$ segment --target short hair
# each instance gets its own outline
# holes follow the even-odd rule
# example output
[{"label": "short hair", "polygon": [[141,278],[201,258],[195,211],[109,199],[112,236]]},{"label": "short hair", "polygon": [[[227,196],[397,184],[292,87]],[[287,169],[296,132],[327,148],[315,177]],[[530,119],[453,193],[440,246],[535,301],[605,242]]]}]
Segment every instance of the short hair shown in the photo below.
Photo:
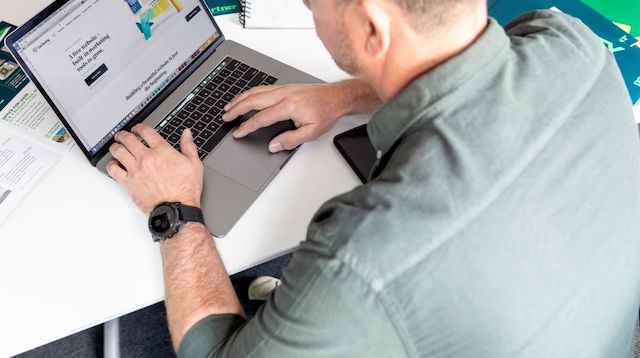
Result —
[{"label": "short hair", "polygon": [[[394,1],[404,10],[416,30],[429,30],[432,26],[441,24],[461,10],[477,8],[479,6],[486,6],[486,0],[388,0]],[[344,3],[349,3],[356,0],[340,0]]]}]

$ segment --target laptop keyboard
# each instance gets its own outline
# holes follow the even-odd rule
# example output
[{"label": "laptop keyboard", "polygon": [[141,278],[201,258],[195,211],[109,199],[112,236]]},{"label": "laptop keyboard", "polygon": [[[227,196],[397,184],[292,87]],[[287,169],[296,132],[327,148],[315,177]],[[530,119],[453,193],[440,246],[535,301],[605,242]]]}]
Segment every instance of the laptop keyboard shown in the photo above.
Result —
[{"label": "laptop keyboard", "polygon": [[194,141],[197,146],[200,159],[204,160],[231,129],[234,125],[223,122],[224,107],[239,94],[259,85],[271,85],[276,82],[277,78],[232,58],[226,57],[165,119],[156,126],[156,131],[179,151],[179,143],[182,131],[186,128],[190,128],[193,133]]}]

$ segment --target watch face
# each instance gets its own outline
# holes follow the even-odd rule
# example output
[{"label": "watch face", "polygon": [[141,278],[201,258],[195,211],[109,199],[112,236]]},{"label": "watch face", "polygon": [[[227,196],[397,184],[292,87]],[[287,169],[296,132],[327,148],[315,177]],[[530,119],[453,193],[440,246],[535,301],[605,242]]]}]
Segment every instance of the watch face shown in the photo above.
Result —
[{"label": "watch face", "polygon": [[173,233],[174,229],[178,222],[178,215],[177,210],[173,206],[167,205],[160,205],[151,213],[149,221],[149,228],[153,234],[161,237],[165,237],[170,235]]}]

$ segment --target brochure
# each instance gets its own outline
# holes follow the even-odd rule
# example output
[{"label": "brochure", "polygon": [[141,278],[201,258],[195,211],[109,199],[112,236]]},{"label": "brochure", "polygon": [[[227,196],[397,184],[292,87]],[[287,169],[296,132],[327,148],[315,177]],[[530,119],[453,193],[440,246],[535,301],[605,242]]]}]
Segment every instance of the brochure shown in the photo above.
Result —
[{"label": "brochure", "polygon": [[21,69],[17,63],[13,58],[4,44],[4,38],[17,27],[5,22],[0,22],[0,108],[2,108],[24,88],[29,82],[29,80],[26,75]]},{"label": "brochure", "polygon": [[[18,65],[5,47],[0,49],[0,224],[7,217],[38,181],[51,168],[74,146],[74,142],[44,98]],[[3,43],[4,37],[16,27],[4,22],[0,22],[0,43]]]},{"label": "brochure", "polygon": [[[602,40],[604,44],[614,55],[622,73],[633,103],[640,106],[640,49],[637,45],[637,41],[629,32],[636,30],[627,27],[632,25],[619,23],[615,25],[609,18],[605,17],[588,5],[578,0],[490,0],[489,5],[489,13],[500,23],[505,25],[520,14],[537,9],[551,9],[563,12],[581,19]],[[615,0],[600,1],[594,0],[585,0],[589,3],[598,4],[596,9],[605,9],[613,16],[611,8],[615,2],[618,6],[631,1]],[[627,8],[618,8],[619,12],[633,13]],[[620,21],[629,21],[625,18],[620,18]],[[606,6],[598,5],[606,2]],[[623,27],[630,31],[625,31]]]},{"label": "brochure", "polygon": [[[4,77],[0,65],[0,132],[9,131],[35,141],[51,150],[64,153],[70,150],[74,145],[73,140],[44,98],[18,65],[13,70],[4,72]],[[3,43],[4,37],[16,27],[5,22],[0,22],[0,43]],[[0,60],[6,63],[15,63],[13,57],[4,49],[0,49]],[[13,68],[12,64],[3,68]]]},{"label": "brochure", "polygon": [[21,137],[9,132],[0,131],[0,223],[2,223],[39,180],[62,158],[62,154],[48,149],[33,141]]}]

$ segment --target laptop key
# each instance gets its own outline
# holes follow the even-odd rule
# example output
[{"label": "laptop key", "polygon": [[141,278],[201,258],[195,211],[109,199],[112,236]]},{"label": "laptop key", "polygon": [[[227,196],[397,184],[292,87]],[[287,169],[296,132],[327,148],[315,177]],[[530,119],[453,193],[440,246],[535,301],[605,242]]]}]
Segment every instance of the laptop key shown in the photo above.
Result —
[{"label": "laptop key", "polygon": [[208,123],[214,120],[215,118],[215,116],[208,113],[205,113],[203,116],[202,121],[206,123]]},{"label": "laptop key", "polygon": [[277,82],[277,78],[276,78],[272,76],[268,76],[264,81],[267,83],[271,85]]},{"label": "laptop key", "polygon": [[175,127],[170,124],[166,124],[164,128],[163,128],[161,132],[165,132],[166,134],[170,134],[175,131],[176,127]]},{"label": "laptop key", "polygon": [[233,61],[232,59],[226,67],[226,69],[233,71],[234,70],[240,65],[240,62],[234,59]]},{"label": "laptop key", "polygon": [[226,93],[222,96],[222,100],[226,101],[227,103],[231,102],[234,98],[234,95],[230,93]]},{"label": "laptop key", "polygon": [[213,91],[217,88],[217,84],[213,82],[210,83],[204,88],[209,91]]},{"label": "laptop key", "polygon": [[209,139],[213,134],[214,133],[206,129],[205,129],[201,132],[200,137],[201,137],[205,139]]},{"label": "laptop key", "polygon": [[247,86],[248,86],[254,87],[259,85],[263,82],[262,81],[266,79],[268,75],[263,72],[258,72],[254,78],[249,82]]},{"label": "laptop key", "polygon": [[[183,119],[182,120],[189,118],[189,112],[185,111],[187,110],[183,110],[179,112],[177,116],[178,118],[180,118],[176,120],[179,122],[182,122],[179,119]],[[173,125],[179,125],[179,123],[175,124]],[[173,123],[173,120],[172,121]]]},{"label": "laptop key", "polygon": [[218,90],[223,92],[227,91],[230,87],[228,84],[224,83],[222,84],[220,84],[219,88],[218,86]]},{"label": "laptop key", "polygon": [[[174,126],[179,126],[183,121],[182,117],[184,116],[185,118],[184,119],[188,118],[188,114],[187,112],[180,112],[178,116],[179,117],[174,117],[169,123],[173,125]],[[184,113],[184,115],[182,114]]]},{"label": "laptop key", "polygon": [[[195,120],[200,120],[198,119],[202,118],[203,114],[199,112],[196,111],[191,114],[191,118]],[[194,126],[192,125],[188,126],[190,127]]]},{"label": "laptop key", "polygon": [[205,99],[205,105],[210,106],[210,107],[214,105],[215,105],[216,101],[216,99],[212,97]]},{"label": "laptop key", "polygon": [[200,96],[204,97],[205,99],[210,96],[212,92],[206,89],[202,89],[200,92]]},{"label": "laptop key", "polygon": [[241,63],[238,68],[239,68],[239,70],[243,71],[247,71],[249,68],[249,66],[243,63]]},{"label": "laptop key", "polygon": [[171,131],[167,130],[166,126],[158,133],[165,139],[169,138],[167,137],[174,131]]},{"label": "laptop key", "polygon": [[194,143],[199,147],[201,147],[205,142],[206,141],[202,138],[198,137],[194,139]]},{"label": "laptop key", "polygon": [[192,103],[196,105],[199,105],[204,102],[204,98],[200,96],[196,96],[198,97],[193,98],[191,102]]},{"label": "laptop key", "polygon": [[232,85],[236,82],[237,78],[234,78],[230,76],[231,77],[226,78],[223,83],[224,84],[229,86]]},{"label": "laptop key", "polygon": [[[195,120],[194,120],[190,118],[186,120],[185,120],[184,124],[186,125],[184,126],[191,128],[195,124]],[[193,114],[192,115],[193,117]]]},{"label": "laptop key", "polygon": [[248,83],[247,81],[241,79],[236,82],[236,86],[237,86],[241,88],[245,87]]},{"label": "laptop key", "polygon": [[208,111],[211,106],[212,105],[203,104],[201,105],[196,109],[199,111],[205,113]]},{"label": "laptop key", "polygon": [[240,88],[236,86],[232,86],[229,90],[228,92],[234,95],[238,95],[236,94],[240,93],[241,89]]},{"label": "laptop key", "polygon": [[201,130],[205,129],[206,125],[207,124],[201,121],[200,121],[198,122],[194,125],[194,129],[201,131]]},{"label": "laptop key", "polygon": [[210,153],[221,140],[225,137],[226,133],[226,131],[218,130],[220,131],[215,132],[214,134],[201,148],[205,151]]},{"label": "laptop key", "polygon": [[243,80],[250,81],[258,72],[258,70],[254,68],[250,68],[242,77]]},{"label": "laptop key", "polygon": [[220,126],[220,124],[213,122],[212,122],[208,124],[206,128],[212,132],[215,132]]},{"label": "laptop key", "polygon": [[201,132],[197,129],[193,128],[191,128],[192,135],[194,138],[198,136],[200,133]]},{"label": "laptop key", "polygon": [[208,113],[214,117],[221,113],[221,111],[220,109],[216,107],[212,107],[207,113]]},{"label": "laptop key", "polygon": [[240,78],[244,73],[243,71],[239,71],[238,70],[234,71],[231,75],[231,77],[232,77],[236,79]]},{"label": "laptop key", "polygon": [[213,92],[211,96],[212,98],[219,99],[221,96],[222,98],[223,92],[219,90],[217,90]]},{"label": "laptop key", "polygon": [[220,76],[224,78],[228,77],[231,73],[231,71],[224,69],[221,71],[220,72]]},{"label": "laptop key", "polygon": [[181,137],[179,137],[181,136],[173,132],[167,139],[167,141],[171,144],[175,144],[179,142]]},{"label": "laptop key", "polygon": [[214,83],[219,84],[223,82],[224,78],[219,76],[217,76],[211,81]]},{"label": "laptop key", "polygon": [[193,112],[196,108],[196,105],[192,103],[188,103],[185,107],[185,110],[189,112]]}]

